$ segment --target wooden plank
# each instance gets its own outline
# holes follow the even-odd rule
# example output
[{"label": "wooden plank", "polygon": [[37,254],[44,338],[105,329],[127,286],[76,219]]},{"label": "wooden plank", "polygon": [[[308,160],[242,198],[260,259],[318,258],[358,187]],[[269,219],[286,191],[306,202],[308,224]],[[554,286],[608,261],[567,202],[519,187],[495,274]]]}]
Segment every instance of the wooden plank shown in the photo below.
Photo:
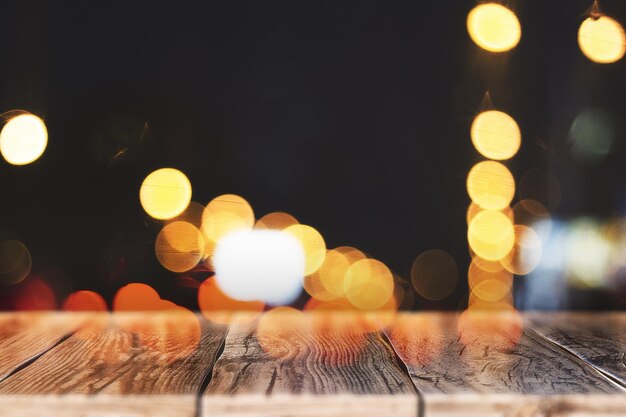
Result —
[{"label": "wooden plank", "polygon": [[[399,357],[404,361],[414,384],[423,393],[426,415],[475,416],[521,416],[542,415],[547,408],[559,411],[552,415],[567,416],[599,415],[626,416],[626,403],[619,387],[575,356],[565,355],[563,351],[533,332],[523,328],[523,320],[512,313],[487,312],[468,321],[467,316],[460,319],[455,313],[424,313],[399,315],[395,323],[386,332]],[[602,396],[599,400],[584,399],[590,395]]]},{"label": "wooden plank", "polygon": [[22,312],[20,313],[0,313],[0,363],[0,382],[17,369],[37,357],[74,332],[90,318],[88,314],[74,314],[43,312]]},{"label": "wooden plank", "polygon": [[246,317],[235,318],[239,324],[231,326],[223,353],[215,365],[212,378],[203,396],[202,407],[204,415],[219,416],[344,416],[350,414],[361,416],[376,416],[387,415],[416,417],[417,413],[417,395],[409,379],[396,364],[394,353],[377,331],[366,331],[350,318],[339,314],[328,315],[265,316],[258,322],[246,323]]},{"label": "wooden plank", "polygon": [[[81,416],[98,409],[98,416],[132,415],[137,416],[194,416],[196,399],[204,378],[213,365],[226,333],[225,326],[214,325],[191,313],[147,313],[101,314],[96,321],[83,328],[26,368],[0,383],[0,404],[4,415],[39,415],[46,410],[54,410],[56,415]],[[23,401],[25,394],[31,401]]]},{"label": "wooden plank", "polygon": [[581,313],[570,312],[566,313],[534,313],[527,315],[534,330],[549,340],[581,358],[617,383],[626,388],[626,313]]}]

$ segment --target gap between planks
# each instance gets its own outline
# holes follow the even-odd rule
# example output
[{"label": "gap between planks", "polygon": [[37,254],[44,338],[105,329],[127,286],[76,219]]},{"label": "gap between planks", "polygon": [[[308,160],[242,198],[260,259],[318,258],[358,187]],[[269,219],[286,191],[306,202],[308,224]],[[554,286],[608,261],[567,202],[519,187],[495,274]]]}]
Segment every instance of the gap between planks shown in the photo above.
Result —
[{"label": "gap between planks", "polygon": [[[361,415],[393,415],[412,416],[422,415],[419,393],[408,373],[397,359],[397,353],[381,331],[370,330],[357,339],[350,331],[346,334],[331,325],[329,334],[323,330],[307,331],[309,325],[315,326],[311,316],[298,318],[298,326],[291,328],[286,335],[280,331],[268,340],[266,335],[260,343],[258,336],[259,322],[238,316],[229,328],[224,351],[216,363],[203,396],[201,413],[205,416],[256,416],[260,415],[285,416],[343,416],[350,413]],[[334,319],[341,317],[340,313],[327,318]],[[269,346],[270,352],[261,346]],[[336,338],[339,333],[345,337]]]},{"label": "gap between planks", "polygon": [[[599,367],[595,365],[590,361],[582,357],[572,350],[567,347],[562,345],[557,342],[538,332],[530,326],[528,326],[527,331],[543,341],[543,342],[553,346],[554,348],[563,352],[564,356],[569,356],[572,360],[577,361],[588,367],[597,373],[599,377],[603,378],[609,383],[615,386],[619,390],[626,394],[626,385],[621,381]],[[527,322],[531,325],[532,325],[532,322]]]},{"label": "gap between planks", "polygon": [[[223,347],[227,327],[211,324],[198,315],[200,338],[196,347],[191,344],[179,347],[189,354],[189,366],[185,355],[182,363],[176,359],[175,369],[167,372],[178,372],[176,384],[170,386],[172,374],[159,377],[159,367],[163,366],[163,357],[158,351],[144,350],[143,343],[160,343],[150,332],[146,333],[145,324],[160,331],[173,332],[173,337],[186,336],[187,318],[168,315],[168,322],[162,322],[163,315],[151,313],[143,317],[133,313],[112,315],[108,313],[95,315],[95,319],[84,323],[79,329],[65,336],[49,347],[26,360],[1,384],[3,409],[7,412],[22,416],[36,415],[45,410],[51,410],[60,415],[81,416],[93,411],[103,416],[125,414],[148,416],[197,416],[197,403],[203,381],[209,375],[217,358],[209,358],[219,347]],[[195,382],[188,378],[178,379],[179,370],[195,366],[197,371]],[[101,367],[98,357],[106,354],[111,373],[98,371]],[[98,378],[98,387],[79,376],[82,370]],[[62,378],[63,386],[45,384],[53,378]],[[172,346],[160,344],[157,348],[164,348],[168,354]],[[137,346],[138,336],[134,331],[140,331],[142,341]],[[126,375],[130,365],[137,372]],[[152,365],[142,371],[142,363]],[[94,356],[89,353],[91,349],[97,349]],[[81,354],[88,346],[87,355]],[[163,343],[169,343],[171,339],[164,339]],[[72,355],[68,358],[62,351]],[[121,349],[119,345],[132,350]],[[89,344],[92,339],[96,344]]]}]

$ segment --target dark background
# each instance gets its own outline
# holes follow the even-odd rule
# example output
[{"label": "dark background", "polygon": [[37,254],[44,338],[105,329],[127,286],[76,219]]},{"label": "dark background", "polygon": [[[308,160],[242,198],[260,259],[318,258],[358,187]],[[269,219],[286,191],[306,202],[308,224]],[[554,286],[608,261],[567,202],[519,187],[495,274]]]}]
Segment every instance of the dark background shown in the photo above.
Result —
[{"label": "dark background", "polygon": [[[44,117],[50,134],[46,153],[35,164],[19,167],[0,162],[0,227],[26,244],[33,256],[33,273],[54,276],[65,290],[92,289],[109,298],[126,282],[148,282],[165,297],[194,308],[195,290],[180,285],[180,280],[160,267],[154,257],[153,241],[160,227],[142,211],[137,194],[143,178],[154,169],[170,165],[186,173],[193,184],[193,200],[204,204],[221,193],[236,193],[248,199],[258,217],[271,211],[286,211],[321,231],[329,247],[352,244],[386,263],[398,274],[408,279],[411,263],[424,249],[441,248],[454,255],[462,271],[459,288],[450,298],[436,304],[416,297],[417,308],[457,308],[468,293],[463,272],[469,260],[466,241],[466,173],[479,158],[469,139],[470,120],[479,111],[484,93],[489,90],[496,107],[514,116],[523,131],[522,149],[508,165],[518,180],[528,168],[549,167],[562,183],[563,199],[553,214],[566,218],[583,214],[603,218],[624,214],[626,203],[626,155],[622,133],[614,150],[600,166],[580,166],[569,158],[567,132],[576,114],[589,106],[607,107],[621,118],[626,112],[626,61],[604,66],[591,63],[581,54],[576,41],[578,27],[591,5],[589,0],[509,1],[521,21],[523,36],[516,50],[495,56],[477,48],[468,37],[464,20],[475,1],[257,1],[95,2],[83,1],[5,1],[0,12],[0,112],[22,108]],[[626,2],[605,0],[601,5],[605,13],[626,23]],[[2,287],[1,307],[9,309],[13,288]]]}]

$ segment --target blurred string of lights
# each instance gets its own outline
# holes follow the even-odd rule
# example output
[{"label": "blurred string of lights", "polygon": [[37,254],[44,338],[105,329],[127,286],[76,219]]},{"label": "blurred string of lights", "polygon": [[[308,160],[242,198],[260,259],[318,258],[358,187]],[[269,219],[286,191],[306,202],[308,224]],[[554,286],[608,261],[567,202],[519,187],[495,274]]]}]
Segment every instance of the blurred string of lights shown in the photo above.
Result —
[{"label": "blurred string of lights", "polygon": [[[257,218],[251,205],[241,196],[230,194],[215,197],[205,205],[192,200],[192,183],[179,169],[165,167],[147,174],[139,190],[139,200],[146,214],[163,224],[154,241],[155,258],[167,270],[180,275],[201,267],[214,273],[197,286],[198,308],[209,320],[220,322],[259,320],[258,341],[267,352],[278,356],[300,350],[284,348],[296,340],[290,336],[300,331],[325,332],[359,343],[367,332],[391,325],[394,337],[416,337],[441,332],[439,325],[427,317],[394,316],[399,307],[413,307],[413,290],[426,300],[439,301],[451,295],[459,281],[459,268],[453,257],[442,249],[430,249],[416,256],[410,271],[412,288],[407,289],[385,264],[350,246],[328,248],[324,238],[314,227],[300,223],[291,213],[273,212]],[[495,108],[488,97],[470,125],[470,137],[475,150],[485,159],[475,164],[468,173],[466,185],[471,202],[467,210],[467,238],[472,259],[467,272],[469,291],[467,307],[457,322],[460,339],[467,343],[488,334],[500,334],[504,337],[488,339],[492,346],[509,347],[517,342],[522,332],[522,319],[514,306],[512,291],[514,276],[532,275],[535,270],[546,276],[566,271],[572,284],[586,288],[599,287],[610,272],[626,268],[626,221],[619,219],[602,225],[591,219],[580,219],[567,226],[551,217],[552,203],[559,198],[559,181],[547,171],[530,170],[517,183],[507,164],[518,152],[523,141],[520,127],[512,116]],[[491,54],[503,54],[515,48],[522,38],[522,27],[514,11],[500,3],[482,3],[471,10],[467,17],[467,31],[474,44]],[[17,109],[1,115],[6,122],[0,134],[0,154],[9,164],[18,166],[33,163],[43,155],[48,143],[48,132],[42,117]],[[199,340],[200,326],[191,311],[161,297],[150,285],[131,282],[118,290],[109,309],[120,312],[164,311],[171,315],[165,326],[176,335]],[[583,55],[596,64],[612,64],[622,59],[626,50],[626,37],[621,23],[601,13],[596,0],[578,30],[578,44]],[[587,109],[577,116],[569,129],[573,156],[589,164],[599,160],[611,150],[614,135],[610,117],[600,109]],[[5,285],[21,284],[31,274],[32,258],[27,246],[11,235],[0,238],[0,280]],[[24,295],[15,304],[18,309],[56,309],[59,305],[49,281],[35,277],[26,283]],[[120,316],[120,326],[137,333],[143,341],[169,353],[164,360],[177,359],[182,354],[175,338],[155,341],[150,329],[133,316]],[[109,311],[108,303],[96,291],[80,290],[67,296],[59,307],[67,311]],[[303,312],[284,305],[292,304],[304,290],[310,296],[303,309],[313,318],[302,327]],[[538,298],[552,294],[542,286],[530,287]],[[520,199],[512,205],[516,192]],[[435,346],[438,338],[429,338]],[[422,355],[416,361],[429,360]]]},{"label": "blurred string of lights", "polygon": [[[515,119],[505,112],[493,108],[490,96],[486,92],[481,111],[471,123],[470,138],[475,149],[485,159],[475,164],[467,174],[466,186],[471,202],[467,211],[467,238],[472,259],[467,272],[469,292],[467,307],[458,321],[459,338],[463,341],[475,340],[482,331],[491,335],[495,344],[514,345],[522,334],[522,320],[514,305],[512,294],[513,275],[532,269],[527,260],[524,252],[528,227],[515,225],[515,217],[510,205],[515,195],[516,185],[514,176],[505,164],[517,154],[522,142],[521,130]],[[467,31],[475,44],[490,53],[499,54],[512,50],[520,41],[522,34],[520,22],[512,10],[498,3],[485,3],[477,6],[468,13],[467,20]]]},{"label": "blurred string of lights", "polygon": [[[547,206],[560,199],[560,187],[557,179],[547,171],[531,170],[523,176],[516,190],[516,180],[505,164],[518,152],[521,145],[521,130],[513,117],[494,108],[487,92],[482,110],[473,120],[470,130],[471,141],[477,152],[486,159],[474,165],[468,174],[466,185],[471,202],[467,212],[467,237],[472,259],[468,271],[469,296],[466,309],[458,324],[461,339],[468,332],[478,329],[491,328],[497,320],[501,342],[514,345],[522,333],[522,321],[516,309],[512,292],[514,276],[526,276],[538,269],[544,272],[544,245],[548,246],[548,263],[554,263],[554,238],[552,216]],[[467,30],[475,44],[489,53],[496,54],[506,53],[517,46],[522,36],[521,26],[514,11],[499,3],[485,3],[477,6],[468,13]],[[584,278],[590,287],[602,280],[606,271],[601,269],[610,247],[596,235],[597,229],[587,223],[579,228],[575,221],[569,231],[564,256],[570,257],[569,261],[560,263],[556,268],[577,280]],[[596,0],[590,9],[588,17],[581,23],[578,34],[578,43],[583,55],[594,63],[611,64],[623,58],[626,47],[626,38],[622,26],[615,20],[601,13]],[[603,113],[591,110],[580,114],[573,123],[569,133],[573,141],[572,154],[579,159],[596,160],[607,154],[612,144],[611,133]],[[538,285],[543,292],[554,294],[554,288]],[[491,315],[493,311],[506,312],[496,319]],[[517,190],[520,200],[510,207]],[[531,290],[537,292],[537,285],[530,285]]]}]

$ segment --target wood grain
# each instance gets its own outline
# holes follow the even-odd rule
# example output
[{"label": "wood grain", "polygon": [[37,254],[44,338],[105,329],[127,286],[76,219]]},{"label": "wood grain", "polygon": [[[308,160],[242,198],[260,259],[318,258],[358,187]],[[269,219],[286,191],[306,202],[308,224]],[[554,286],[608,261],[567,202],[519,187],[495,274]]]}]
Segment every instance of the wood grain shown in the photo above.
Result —
[{"label": "wood grain", "polygon": [[82,314],[76,314],[28,312],[22,313],[0,313],[0,366],[0,382],[21,366],[51,348],[61,340],[74,332],[89,319],[90,315]]},{"label": "wood grain", "polygon": [[[143,407],[137,415],[168,415],[193,416],[195,412],[195,397],[201,386],[203,379],[214,363],[226,333],[226,327],[213,325],[193,314],[159,313],[103,315],[48,352],[28,367],[0,383],[0,407],[15,410],[17,416],[39,411],[42,397],[50,407],[80,415],[90,410],[92,402],[108,408],[108,413],[130,413],[129,405],[137,409],[134,397],[153,396],[154,401],[150,407]],[[25,402],[15,401],[16,396],[34,396],[38,401]]]},{"label": "wood grain", "polygon": [[[417,412],[417,397],[410,380],[396,364],[394,353],[377,332],[366,332],[350,330],[344,321],[333,326],[333,318],[328,317],[319,322],[319,317],[301,316],[292,320],[287,317],[272,317],[271,322],[249,323],[240,318],[235,320],[243,323],[232,326],[227,338],[224,351],[214,367],[213,376],[203,398],[203,412],[212,416],[344,416],[349,412],[361,416],[388,415],[392,410],[395,416],[415,416]],[[323,330],[315,326],[321,322],[325,323]]]},{"label": "wood grain", "polygon": [[527,315],[534,330],[546,338],[569,352],[578,356],[626,389],[626,314],[610,313],[593,314],[587,313],[571,313],[534,313]]},{"label": "wood grain", "polygon": [[[0,315],[2,365],[10,375],[0,382],[0,415],[25,417],[47,415],[112,417],[116,416],[193,417],[201,394],[201,415],[211,416],[336,417],[349,416],[416,416],[420,406],[427,416],[468,417],[576,417],[589,416],[622,417],[626,414],[626,390],[624,386],[625,315],[562,313],[532,313],[527,320],[491,311],[476,322],[450,313],[418,313],[398,315],[384,334],[376,330],[375,319],[338,313],[306,314],[285,310],[288,314],[264,314],[259,321],[245,314],[235,316],[227,336],[226,326],[214,325],[191,313],[179,314],[142,313],[82,315],[46,314],[38,316],[15,314]],[[18,363],[25,364],[11,373]],[[424,401],[418,401],[417,389]]]},{"label": "wood grain", "polygon": [[[608,416],[626,415],[626,404],[623,396],[609,394],[623,394],[619,387],[575,356],[565,355],[563,351],[532,331],[520,327],[519,340],[515,343],[514,336],[518,333],[503,326],[497,326],[491,330],[501,330],[503,334],[491,334],[483,329],[472,337],[467,337],[467,328],[462,328],[460,333],[457,314],[420,313],[399,316],[394,325],[386,333],[401,359],[405,362],[413,383],[424,395],[426,415],[438,414],[449,415],[472,415],[471,410],[475,411],[476,415],[517,416],[534,415],[547,407],[555,407],[561,410],[556,415],[575,415],[575,408],[557,407],[575,396],[597,395],[616,400],[589,401],[582,415],[589,415],[590,410],[601,413],[607,410]],[[499,317],[497,312],[490,312],[488,316],[489,322],[501,323],[508,321],[509,317]],[[503,401],[508,396],[516,401]]]}]

